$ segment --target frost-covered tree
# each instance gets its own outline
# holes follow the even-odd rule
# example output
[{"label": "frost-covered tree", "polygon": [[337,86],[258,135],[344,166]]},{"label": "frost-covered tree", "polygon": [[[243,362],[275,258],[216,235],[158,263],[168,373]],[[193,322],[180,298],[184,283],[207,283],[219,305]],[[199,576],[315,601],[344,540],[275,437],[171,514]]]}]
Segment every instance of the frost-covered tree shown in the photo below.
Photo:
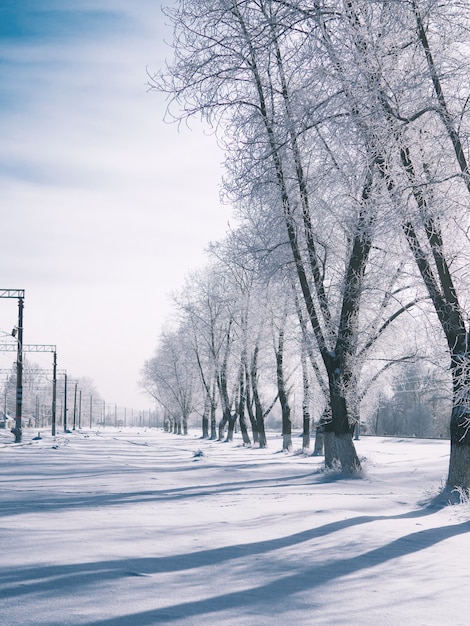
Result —
[{"label": "frost-covered tree", "polygon": [[[214,127],[227,154],[224,190],[241,218],[240,232],[246,249],[275,274],[275,266],[294,275],[293,301],[298,298],[297,313],[311,367],[326,398],[325,425],[329,461],[340,464],[345,472],[355,472],[360,466],[351,436],[368,382],[374,381],[393,364],[411,358],[411,353],[393,349],[386,340],[395,322],[425,297],[431,301],[448,348],[453,386],[453,400],[448,488],[470,488],[469,334],[467,315],[466,250],[468,246],[468,206],[470,179],[467,163],[468,106],[468,46],[469,6],[458,1],[414,0],[407,2],[344,0],[332,3],[325,0],[180,0],[167,12],[175,27],[174,60],[163,75],[151,77],[151,85],[170,94],[170,111],[177,120],[200,115]],[[238,378],[239,395],[249,411],[259,398],[256,385],[259,342],[249,356],[244,338]],[[389,362],[374,368],[373,364],[388,356]],[[401,249],[400,236],[408,249]],[[410,271],[410,258],[416,270]]]},{"label": "frost-covered tree", "polygon": [[[206,1],[177,3],[168,13],[175,26],[175,62],[158,85],[169,92],[180,108],[178,114],[184,117],[202,113],[212,124],[222,124],[228,155],[228,187],[240,200],[261,202],[282,218],[285,237],[307,313],[328,380],[335,455],[345,472],[354,472],[360,465],[351,437],[354,419],[348,408],[346,396],[355,379],[351,372],[364,276],[372,247],[376,203],[372,199],[376,184],[373,153],[351,126],[342,129],[341,140],[333,118],[345,115],[342,86],[331,82],[324,61],[327,57],[318,55],[308,29],[295,29],[300,14],[287,3]],[[353,176],[345,176],[345,170],[359,155],[363,165]],[[322,242],[327,231],[333,241],[325,250]]]},{"label": "frost-covered tree", "polygon": [[466,265],[468,261],[468,208],[470,189],[467,148],[469,127],[467,78],[469,69],[468,36],[470,13],[468,4],[456,1],[441,3],[430,0],[416,0],[400,3],[351,1],[344,3],[343,38],[349,54],[354,53],[356,73],[362,78],[355,93],[361,110],[375,98],[374,116],[367,119],[367,126],[380,129],[383,164],[381,172],[397,211],[396,216],[433,306],[447,344],[453,387],[453,406],[450,422],[451,448],[447,490],[470,488],[470,368]]},{"label": "frost-covered tree", "polygon": [[163,409],[166,415],[166,419],[170,421],[173,432],[186,435],[188,431],[188,424],[190,416],[194,409],[194,398],[196,383],[196,376],[192,360],[189,356],[187,336],[187,329],[182,325],[177,330],[163,332],[154,356],[145,363],[142,373],[142,385]]}]

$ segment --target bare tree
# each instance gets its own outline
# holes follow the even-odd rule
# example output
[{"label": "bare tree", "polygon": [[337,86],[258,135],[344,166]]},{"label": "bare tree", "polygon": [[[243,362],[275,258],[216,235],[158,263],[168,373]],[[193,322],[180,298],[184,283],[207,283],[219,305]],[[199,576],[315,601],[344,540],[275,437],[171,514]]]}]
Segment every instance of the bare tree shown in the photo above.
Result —
[{"label": "bare tree", "polygon": [[[467,61],[462,35],[469,24],[468,7],[454,0],[443,5],[432,0],[401,2],[349,0],[332,5],[322,0],[307,2],[296,0],[187,0],[166,11],[175,26],[174,62],[163,76],[150,76],[150,85],[169,93],[171,110],[179,120],[200,114],[215,128],[227,152],[225,191],[244,218],[244,232],[250,246],[261,228],[265,237],[263,255],[292,268],[299,301],[297,310],[310,361],[321,389],[327,394],[325,420],[327,464],[339,464],[346,474],[361,469],[352,438],[362,395],[360,378],[371,351],[397,321],[423,297],[420,286],[413,296],[390,260],[390,239],[397,247],[400,228],[435,311],[449,348],[454,400],[451,421],[451,456],[447,488],[470,488],[469,337],[465,297],[464,263],[457,254],[467,245],[467,218],[458,221],[456,207],[467,206],[470,182],[465,150],[468,126],[467,95],[459,81]],[[258,370],[261,345],[256,332],[248,342],[249,321],[236,313],[213,354],[218,363],[215,376],[224,413],[222,426],[230,422],[235,395],[239,400],[240,414],[247,410],[258,437],[264,424]],[[224,365],[233,357],[231,341],[241,343],[237,367],[231,366],[232,388]],[[391,355],[390,364],[409,357],[406,353]],[[381,375],[368,366],[369,381]]]},{"label": "bare tree", "polygon": [[468,203],[470,192],[470,179],[465,148],[468,131],[468,93],[462,89],[462,77],[468,75],[468,52],[465,48],[470,20],[469,5],[459,2],[440,3],[414,0],[409,3],[376,3],[372,9],[369,3],[354,1],[345,2],[345,21],[351,29],[358,71],[362,74],[367,100],[375,99],[376,127],[381,128],[382,176],[397,207],[403,233],[434,308],[448,345],[453,391],[453,407],[450,421],[451,445],[447,490],[470,488],[470,369],[469,337],[465,292],[469,289],[461,269],[466,262],[462,256],[468,251]]},{"label": "bare tree", "polygon": [[143,371],[143,386],[147,391],[163,408],[167,417],[173,424],[172,432],[187,435],[189,418],[194,408],[193,399],[195,388],[195,380],[193,362],[188,357],[188,347],[185,338],[186,330],[183,326],[176,331],[163,333],[158,347],[153,358],[146,362]]},{"label": "bare tree", "polygon": [[[201,113],[214,123],[223,123],[225,132],[234,139],[229,147],[230,175],[242,195],[261,194],[274,200],[274,206],[282,217],[299,285],[328,380],[335,453],[344,472],[353,472],[361,467],[350,435],[354,427],[346,402],[346,389],[354,383],[351,367],[364,275],[370,253],[374,218],[371,197],[373,186],[372,155],[367,158],[360,181],[352,187],[344,177],[338,185],[349,197],[347,238],[336,252],[346,256],[346,268],[340,289],[340,316],[335,314],[327,292],[332,280],[325,272],[325,259],[318,247],[317,225],[312,218],[315,183],[306,176],[314,145],[338,180],[343,174],[329,148],[320,148],[324,141],[318,131],[321,122],[312,122],[313,111],[321,111],[321,116],[330,117],[329,104],[338,97],[327,83],[320,85],[312,66],[310,38],[287,26],[298,19],[298,14],[280,3],[233,2],[184,2],[168,12],[176,28],[175,63],[158,86],[171,93],[175,101],[184,104],[183,116]],[[308,92],[318,96],[300,108],[296,103],[305,101]],[[314,205],[319,206],[326,198],[317,197]],[[336,257],[333,272],[337,272],[340,263]],[[326,87],[317,94],[313,87]]]}]

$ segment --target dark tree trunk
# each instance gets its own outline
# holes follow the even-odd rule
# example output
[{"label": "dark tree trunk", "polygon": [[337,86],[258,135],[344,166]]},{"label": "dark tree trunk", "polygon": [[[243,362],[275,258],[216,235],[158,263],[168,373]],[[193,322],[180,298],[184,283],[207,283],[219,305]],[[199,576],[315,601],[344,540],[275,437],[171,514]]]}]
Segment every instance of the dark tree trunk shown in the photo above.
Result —
[{"label": "dark tree trunk", "polygon": [[225,430],[231,419],[231,412],[230,407],[226,407],[224,410],[222,418],[219,422],[218,427],[218,440],[223,442],[225,434]]},{"label": "dark tree trunk", "polygon": [[323,432],[324,455],[325,457],[325,467],[329,469],[336,469],[338,465],[338,454],[336,448],[336,440],[334,431],[331,425],[325,425]]},{"label": "dark tree trunk", "polygon": [[255,408],[255,428],[254,433],[256,433],[256,436],[254,435],[260,448],[265,448],[267,445],[265,430],[264,417],[261,402],[258,391],[257,386],[256,378],[252,379],[252,385],[253,397]]},{"label": "dark tree trunk", "polygon": [[324,426],[320,424],[316,427],[315,436],[315,440],[314,447],[313,456],[320,456],[324,454]]},{"label": "dark tree trunk", "polygon": [[356,452],[352,436],[355,424],[350,422],[346,400],[343,389],[348,387],[349,378],[345,364],[345,356],[343,351],[339,357],[335,355],[329,355],[326,361],[330,392],[329,419],[325,422],[324,431],[325,467],[333,469],[339,469],[346,475],[357,473],[361,468],[360,460]]},{"label": "dark tree trunk", "polygon": [[218,440],[223,441],[225,433],[225,428],[231,417],[231,405],[227,385],[228,362],[229,358],[231,341],[231,337],[230,333],[231,323],[230,323],[225,342],[225,347],[224,356],[220,367],[220,371],[217,377],[217,383],[223,411],[222,418],[218,425]]},{"label": "dark tree trunk", "polygon": [[228,427],[226,441],[228,442],[232,442],[237,418],[237,414],[232,414],[229,419],[228,422]]},{"label": "dark tree trunk", "polygon": [[302,381],[303,385],[302,414],[303,421],[302,444],[303,451],[309,450],[310,446],[310,431],[311,427],[310,408],[310,384],[307,367],[306,343],[306,339],[303,337],[301,348]]},{"label": "dark tree trunk", "polygon": [[267,441],[265,429],[265,425],[264,418],[262,414],[258,414],[258,409],[256,409],[257,417],[257,426],[258,440],[258,444],[260,448],[267,448]]},{"label": "dark tree trunk", "polygon": [[213,440],[217,439],[217,426],[216,417],[217,403],[216,399],[217,387],[216,383],[214,380],[211,399],[210,416],[210,428],[211,430],[210,439]]},{"label": "dark tree trunk", "polygon": [[446,491],[451,500],[459,500],[461,495],[460,491],[469,493],[470,487],[470,409],[459,406],[454,406],[451,415],[450,429],[451,445],[448,475],[446,486]]},{"label": "dark tree trunk", "polygon": [[202,417],[202,438],[209,438],[209,424],[211,405],[211,400],[210,393],[206,393],[203,416]]},{"label": "dark tree trunk", "polygon": [[257,361],[259,349],[258,345],[256,345],[253,353],[251,367],[250,377],[253,400],[255,408],[254,421],[255,425],[254,438],[257,438],[257,442],[260,448],[265,448],[267,445],[264,420],[264,415],[258,388],[258,378]]},{"label": "dark tree trunk", "polygon": [[459,500],[462,493],[470,491],[470,354],[465,351],[463,354],[453,355],[452,360],[453,404],[450,423],[450,437],[451,445],[448,475],[446,485],[446,495],[453,501]]},{"label": "dark tree trunk", "polygon": [[302,448],[306,453],[310,448],[311,441],[310,430],[310,424],[311,420],[309,411],[304,408],[303,415],[303,420],[302,443]]},{"label": "dark tree trunk", "polygon": [[217,430],[216,409],[216,405],[212,404],[211,407],[211,421],[210,419],[211,427],[211,432],[210,439],[212,440],[216,440],[217,438]]},{"label": "dark tree trunk", "polygon": [[239,371],[239,393],[237,411],[243,441],[244,445],[250,445],[251,441],[248,433],[245,414],[246,398],[245,376],[246,364],[246,352],[242,357],[242,362]]},{"label": "dark tree trunk", "polygon": [[293,447],[292,442],[292,433],[291,410],[290,408],[284,373],[284,330],[279,330],[278,344],[276,352],[276,366],[278,395],[282,413],[282,425],[283,447],[283,451],[291,451]]},{"label": "dark tree trunk", "polygon": [[336,454],[334,446],[334,440],[326,442],[325,439],[325,432],[334,432],[332,427],[329,403],[325,408],[316,429],[314,450],[313,455],[318,456],[325,454],[325,466],[330,468],[334,459]]},{"label": "dark tree trunk", "polygon": [[246,367],[245,376],[246,383],[245,387],[246,401],[246,406],[251,426],[254,444],[258,444],[258,435],[256,423],[256,420],[253,409],[253,403],[251,391],[251,381],[249,371]]},{"label": "dark tree trunk", "polygon": [[242,436],[242,438],[244,445],[251,445],[251,440],[248,431],[247,427],[246,420],[244,413],[240,413],[239,417],[240,429]]}]

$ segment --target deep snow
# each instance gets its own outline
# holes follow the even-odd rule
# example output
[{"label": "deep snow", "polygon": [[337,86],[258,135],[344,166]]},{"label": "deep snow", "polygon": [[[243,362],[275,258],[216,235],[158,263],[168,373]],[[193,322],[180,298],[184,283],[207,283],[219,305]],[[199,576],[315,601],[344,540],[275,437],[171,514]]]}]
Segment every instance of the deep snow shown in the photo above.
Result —
[{"label": "deep snow", "polygon": [[10,432],[0,431],[0,626],[59,625],[139,626],[161,624],[262,626],[267,625],[464,625],[469,623],[470,595],[470,504],[439,508],[426,504],[438,491],[447,470],[449,443],[445,441],[387,439],[365,436],[355,443],[366,468],[362,479],[339,479],[322,471],[323,458],[281,453],[281,437],[271,433],[268,449],[244,448],[238,438],[232,443],[202,441],[195,430],[186,437],[150,430],[105,428],[102,432],[84,431],[32,441],[37,432],[25,431],[22,445],[13,444]]}]

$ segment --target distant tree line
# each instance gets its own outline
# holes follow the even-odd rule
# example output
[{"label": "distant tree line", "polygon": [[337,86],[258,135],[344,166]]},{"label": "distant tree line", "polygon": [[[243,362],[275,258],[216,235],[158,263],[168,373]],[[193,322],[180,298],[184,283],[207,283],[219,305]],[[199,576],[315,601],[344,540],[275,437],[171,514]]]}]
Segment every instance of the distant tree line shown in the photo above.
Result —
[{"label": "distant tree line", "polygon": [[[82,428],[114,426],[159,427],[163,418],[155,411],[138,411],[111,403],[107,404],[97,390],[92,380],[88,378],[77,378],[66,376],[64,371],[58,370],[56,381],[56,419],[57,432]],[[24,358],[22,382],[22,420],[25,425],[40,431],[50,430],[53,420],[53,369],[46,369]],[[13,425],[16,412],[17,382],[16,364],[9,370],[5,370],[0,381],[0,428]]]}]

